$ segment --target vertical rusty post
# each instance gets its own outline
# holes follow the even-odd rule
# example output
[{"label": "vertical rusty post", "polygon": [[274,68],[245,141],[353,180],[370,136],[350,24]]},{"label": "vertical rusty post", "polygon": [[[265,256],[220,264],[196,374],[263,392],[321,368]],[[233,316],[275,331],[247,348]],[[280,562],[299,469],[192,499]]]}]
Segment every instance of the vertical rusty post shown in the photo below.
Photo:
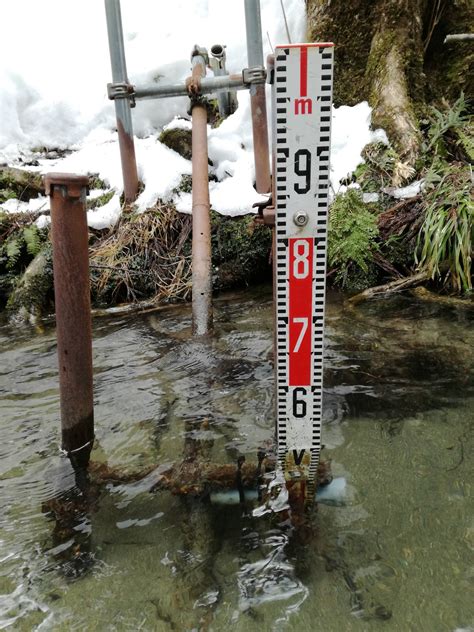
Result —
[{"label": "vertical rusty post", "polygon": [[69,457],[74,469],[87,468],[94,439],[92,357],[92,344],[88,247],[88,233],[85,203],[88,184],[88,177],[50,172],[44,178],[46,194],[50,195],[57,340],[60,386],[62,447]]},{"label": "vertical rusty post", "polygon": [[[124,196],[127,203],[135,201],[138,191],[138,177],[134,144],[130,97],[126,93],[114,99],[120,152],[124,187]],[[120,4],[120,0],[105,0],[106,15],[113,84],[125,85],[129,83],[127,73]]]},{"label": "vertical rusty post", "polygon": [[[267,117],[265,84],[251,85],[250,92],[255,165],[256,173],[256,190],[260,193],[270,193],[271,185]],[[260,0],[245,0],[245,13],[248,60],[249,67],[263,67],[263,51],[260,6]]]},{"label": "vertical rusty post", "polygon": [[213,318],[212,301],[210,205],[208,177],[207,122],[207,112],[206,105],[193,105],[192,112],[192,214],[193,218],[192,237],[192,295],[193,333],[200,335],[208,334],[212,327]]}]

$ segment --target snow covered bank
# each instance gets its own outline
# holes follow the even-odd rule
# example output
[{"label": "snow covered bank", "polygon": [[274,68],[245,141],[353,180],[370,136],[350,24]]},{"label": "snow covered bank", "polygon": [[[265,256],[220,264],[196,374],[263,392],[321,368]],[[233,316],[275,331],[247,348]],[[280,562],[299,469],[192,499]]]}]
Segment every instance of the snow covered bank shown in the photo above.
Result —
[{"label": "snow covered bank", "polygon": [[[49,0],[47,7],[32,0],[17,0],[15,5],[1,6],[3,32],[0,44],[6,50],[0,57],[0,162],[18,165],[35,157],[34,148],[54,147],[74,150],[69,156],[49,160],[40,159],[36,168],[39,172],[56,171],[98,174],[116,194],[105,206],[89,212],[88,220],[91,227],[102,228],[113,225],[119,216],[122,181],[113,106],[106,98],[106,84],[110,79],[109,60],[103,3],[96,0],[84,0],[76,15],[63,0]],[[246,65],[245,32],[243,1],[225,2],[218,0],[178,0],[166,6],[165,14],[161,3],[143,2],[138,5],[131,0],[121,0],[130,80],[141,85],[155,81],[183,80],[189,73],[189,52],[196,41],[209,47],[215,43],[227,44],[228,70],[237,71]],[[133,112],[139,176],[145,186],[137,202],[138,208],[145,211],[159,199],[174,202],[180,211],[191,212],[191,194],[175,192],[183,174],[191,174],[191,163],[157,141],[162,126],[190,126],[176,117],[186,117],[187,98],[140,102]],[[209,129],[209,153],[217,181],[210,184],[211,204],[216,211],[231,215],[251,212],[252,204],[260,198],[253,189],[254,171],[249,96],[241,91],[238,111],[215,129]],[[366,102],[353,107],[342,107],[333,111],[331,185],[337,193],[340,181],[362,161],[361,152],[366,143],[385,139],[384,132],[370,132],[370,108]],[[270,44],[287,42],[279,1],[261,0],[265,53],[270,52]],[[303,41],[305,32],[305,0],[284,0],[293,41]],[[6,210],[25,210],[25,205],[8,200]],[[38,26],[54,30],[55,37],[39,36]],[[18,30],[7,26],[22,23],[22,37],[18,38]],[[34,202],[46,211],[48,201]],[[64,25],[64,33],[58,32],[58,24]]]}]

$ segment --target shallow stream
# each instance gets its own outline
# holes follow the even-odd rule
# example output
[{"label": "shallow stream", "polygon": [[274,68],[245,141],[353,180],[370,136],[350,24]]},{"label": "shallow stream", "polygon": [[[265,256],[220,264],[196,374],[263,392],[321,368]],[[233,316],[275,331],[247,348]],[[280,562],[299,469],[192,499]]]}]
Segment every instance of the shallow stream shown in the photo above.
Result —
[{"label": "shallow stream", "polygon": [[[216,631],[259,632],[286,630],[430,632],[474,630],[474,318],[468,313],[399,298],[347,309],[339,296],[331,296],[327,310],[323,456],[332,459],[333,476],[347,483],[334,500],[319,504],[304,535],[274,514],[254,515],[255,506],[226,506],[151,491],[153,480],[110,487],[99,497],[92,511],[75,515],[70,537],[41,509],[47,500],[74,493],[74,478],[67,459],[59,454],[58,394],[54,327],[20,331],[7,324],[0,325],[0,630]],[[210,342],[191,339],[189,305],[130,317],[98,318],[94,321],[95,408],[97,444],[92,458],[129,472],[180,459],[188,443],[199,438],[205,424],[207,457],[217,462],[235,462],[239,453],[256,462],[257,447],[271,445],[273,430],[272,307],[269,287],[220,297],[216,302],[216,334]]]}]

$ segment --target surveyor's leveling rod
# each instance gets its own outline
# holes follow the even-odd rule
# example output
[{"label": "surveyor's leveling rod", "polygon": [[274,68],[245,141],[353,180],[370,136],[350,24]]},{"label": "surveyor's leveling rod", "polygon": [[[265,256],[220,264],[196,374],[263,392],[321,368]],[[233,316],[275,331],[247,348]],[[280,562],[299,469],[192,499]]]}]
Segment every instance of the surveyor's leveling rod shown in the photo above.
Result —
[{"label": "surveyor's leveling rod", "polygon": [[278,456],[288,481],[302,480],[307,500],[314,497],[314,488],[321,444],[323,350],[330,142],[333,51],[333,44],[298,44],[277,47],[275,53],[275,72],[273,118],[275,163],[276,249],[276,330],[277,416]]}]

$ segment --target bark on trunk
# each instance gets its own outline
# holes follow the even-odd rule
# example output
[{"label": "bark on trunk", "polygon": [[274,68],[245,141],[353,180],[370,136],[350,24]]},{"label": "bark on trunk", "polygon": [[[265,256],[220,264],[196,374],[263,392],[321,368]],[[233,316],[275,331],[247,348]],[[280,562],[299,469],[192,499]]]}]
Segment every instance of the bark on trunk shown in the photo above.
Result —
[{"label": "bark on trunk", "polygon": [[[357,0],[349,3],[345,0],[307,0],[309,40],[334,41],[336,63],[334,101],[336,106],[343,104],[351,105],[367,99],[373,108],[373,125],[383,127],[403,161],[412,167],[418,154],[421,140],[418,122],[425,100],[426,93],[431,97],[436,93],[431,82],[426,81],[425,70],[430,69],[432,78],[435,67],[439,80],[447,81],[442,68],[437,68],[432,59],[442,60],[444,67],[456,69],[463,68],[466,72],[472,61],[472,54],[466,55],[466,43],[450,45],[449,57],[443,41],[447,31],[451,32],[457,22],[467,33],[473,26],[473,19],[465,0],[454,3],[444,0]],[[456,98],[463,87],[468,88],[469,72],[456,74],[453,70],[450,77],[452,97]],[[458,46],[462,55],[455,55],[454,46]]]}]

